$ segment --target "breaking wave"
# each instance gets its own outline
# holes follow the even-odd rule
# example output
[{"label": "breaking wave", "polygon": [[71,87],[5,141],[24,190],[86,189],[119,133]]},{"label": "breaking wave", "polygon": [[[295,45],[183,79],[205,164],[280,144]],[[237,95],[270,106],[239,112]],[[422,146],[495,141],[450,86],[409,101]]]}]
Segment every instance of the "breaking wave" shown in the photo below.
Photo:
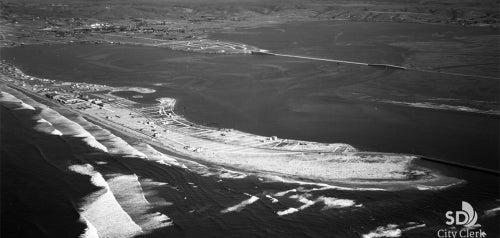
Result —
[{"label": "breaking wave", "polygon": [[287,209],[282,211],[278,211],[277,214],[280,216],[288,215],[299,211],[297,208],[289,208]]},{"label": "breaking wave", "polygon": [[142,232],[142,230],[122,208],[111,191],[107,183],[100,173],[96,172],[90,164],[83,165],[74,165],[69,167],[70,170],[80,174],[91,176],[91,182],[95,185],[105,190],[104,194],[96,192],[90,195],[84,200],[80,214],[91,226],[95,228],[100,237],[132,237]]},{"label": "breaking wave", "polygon": [[233,206],[227,208],[220,211],[222,213],[234,212],[238,212],[242,210],[247,206],[259,200],[259,198],[255,196],[251,195],[250,194],[250,198],[243,201]]},{"label": "breaking wave", "polygon": [[380,226],[366,234],[363,234],[362,238],[369,238],[390,237],[401,237],[403,232],[404,232],[415,229],[420,228],[426,227],[426,224],[419,224],[415,222],[409,222],[405,225],[409,225],[408,227],[404,228],[400,228],[398,225],[394,224],[389,224],[385,226]]},{"label": "breaking wave", "polygon": [[348,199],[341,199],[332,197],[328,197],[320,196],[316,201],[325,203],[324,204],[324,206],[322,210],[324,210],[334,208],[343,208],[347,207],[358,206],[358,207],[363,206],[360,204],[356,205],[355,201]]},{"label": "breaking wave", "polygon": [[[107,152],[107,148],[101,144],[87,131],[78,124],[72,121],[53,110],[42,104],[36,102],[30,99],[30,103],[31,103],[40,109],[38,116],[42,118],[35,120],[40,124],[48,125],[51,129],[49,133],[55,135],[64,135],[81,138],[81,140],[85,142],[90,146],[97,149],[102,151]],[[10,105],[14,104],[13,110],[17,109],[34,110],[34,107],[28,104],[9,93],[5,92],[1,92],[0,101]],[[46,132],[46,129],[36,127],[34,128],[41,132]],[[19,105],[17,108],[15,105]]]},{"label": "breaking wave", "polygon": [[375,229],[367,234],[363,234],[362,238],[370,238],[389,237],[399,237],[403,234],[402,233],[401,229],[398,228],[398,225],[394,224],[389,224],[386,226],[380,226]]},{"label": "breaking wave", "polygon": [[[357,207],[362,207],[362,204],[356,204],[355,200],[334,198],[332,197],[320,196],[313,200],[313,195],[306,193],[301,194],[295,194],[288,197],[291,199],[293,199],[303,204],[299,207],[295,208],[289,208],[285,210],[279,211],[276,213],[280,216],[291,214],[305,209],[322,202],[324,206],[321,210],[325,210],[333,208],[343,208],[356,206]],[[290,192],[295,192],[298,190],[287,190],[286,193]],[[282,193],[278,195],[284,196],[282,195],[286,194],[282,192]]]}]

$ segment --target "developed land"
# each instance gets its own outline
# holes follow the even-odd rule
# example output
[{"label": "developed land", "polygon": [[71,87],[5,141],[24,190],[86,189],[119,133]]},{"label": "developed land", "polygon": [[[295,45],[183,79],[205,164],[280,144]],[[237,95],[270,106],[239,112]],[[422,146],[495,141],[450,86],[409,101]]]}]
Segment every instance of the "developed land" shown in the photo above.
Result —
[{"label": "developed land", "polygon": [[[24,74],[16,60],[4,56],[0,65],[0,103],[2,127],[2,216],[2,234],[13,236],[86,237],[176,237],[220,236],[239,237],[245,232],[253,237],[278,236],[288,237],[317,229],[317,233],[307,233],[310,237],[329,236],[380,236],[420,229],[430,230],[443,225],[441,211],[446,211],[464,199],[456,194],[465,194],[479,214],[490,214],[498,205],[484,175],[479,182],[453,173],[447,176],[460,176],[468,181],[445,176],[434,170],[420,166],[416,155],[361,151],[345,143],[322,143],[251,134],[229,128],[212,127],[195,123],[178,114],[175,96],[166,93],[146,103],[134,99],[145,98],[162,89],[139,85],[103,85],[111,82],[85,83],[75,77],[56,78]],[[162,48],[208,54],[246,54],[266,51],[258,48],[261,39],[252,45],[211,39],[210,34],[218,32],[238,33],[238,29],[260,27],[298,21],[332,21],[383,22],[417,24],[446,24],[478,29],[499,30],[499,2],[495,0],[446,0],[442,1],[376,0],[283,0],[275,1],[253,0],[108,0],[98,1],[76,0],[0,0],[0,48],[31,49],[25,45],[48,44],[84,44],[90,48],[97,48],[94,44],[133,45],[140,50]],[[404,65],[389,65],[400,73],[405,69],[457,78],[451,83],[438,77],[403,76],[381,80],[349,79],[350,89],[340,90],[342,82],[328,93],[345,99],[470,113],[498,117],[498,69],[490,62],[497,58],[498,37],[475,35],[467,31],[470,36],[438,41],[402,40],[392,45],[412,50],[414,58],[407,58]],[[441,190],[461,184],[469,190],[452,190],[448,193],[416,193],[412,190]],[[480,222],[493,236],[497,231],[480,215]],[[119,97],[124,92],[134,92],[132,98]],[[375,64],[360,65],[387,68],[388,64]],[[294,220],[293,214],[301,212],[305,215]],[[100,55],[89,60],[98,65]],[[286,219],[269,220],[272,214]],[[325,70],[337,75],[338,68]],[[124,72],[131,73],[133,69],[123,67]],[[329,227],[334,227],[338,233],[330,233]],[[109,69],[115,65],[101,63]],[[302,109],[314,104],[304,103]],[[355,195],[359,191],[372,191]],[[429,141],[432,147],[440,147]],[[410,119],[415,115],[404,115]]]},{"label": "developed land", "polygon": [[[208,34],[215,31],[254,27],[296,21],[332,20],[394,22],[437,24],[454,24],[479,27],[499,28],[498,1],[427,1],[415,3],[410,1],[302,1],[290,0],[267,3],[256,1],[213,1],[207,4],[194,0],[180,2],[148,0],[138,4],[134,1],[110,1],[90,2],[73,0],[57,2],[47,1],[13,1],[3,0],[1,6],[0,46],[5,47],[29,44],[78,43],[139,45],[207,53],[231,54],[258,51],[257,47],[237,43],[216,41],[207,39]],[[113,95],[117,91],[134,91],[147,94],[151,89],[136,88],[132,89],[114,88],[103,85],[61,82],[28,76],[13,66],[2,63],[2,81],[8,87],[44,101],[57,102],[70,110],[102,125],[124,131],[149,141],[153,144],[190,157],[197,160],[245,170],[266,172],[302,178],[372,184],[376,181],[385,181],[391,184],[436,182],[439,178],[431,172],[414,168],[412,162],[416,157],[403,155],[361,152],[346,144],[326,144],[253,135],[230,129],[214,128],[197,125],[174,113],[175,98],[164,98],[156,105],[144,105]]]},{"label": "developed land", "polygon": [[56,104],[56,109],[60,107],[82,116],[93,122],[137,137],[152,145],[169,150],[197,161],[226,166],[237,169],[257,173],[263,173],[310,181],[323,181],[340,184],[354,184],[362,186],[394,189],[399,188],[417,187],[424,185],[441,185],[450,183],[450,179],[413,165],[414,156],[371,152],[361,152],[349,145],[340,143],[329,144],[277,138],[276,136],[264,137],[230,129],[206,127],[194,124],[174,113],[175,99],[169,98],[160,99],[158,104],[150,105],[141,104],[113,95],[112,91],[131,90],[145,93],[152,92],[148,89],[136,88],[114,88],[103,85],[61,82],[29,76],[13,66],[1,63],[3,91],[18,91],[46,104]]},{"label": "developed land", "polygon": [[324,1],[312,0],[306,1],[288,0],[268,2],[253,0],[219,0],[208,3],[196,0],[182,1],[170,1],[148,0],[138,3],[134,1],[104,1],[92,2],[76,0],[60,1],[56,2],[47,0],[39,1],[28,0],[18,1],[2,0],[0,7],[0,45],[4,47],[27,44],[66,43],[82,42],[101,43],[158,45],[167,40],[187,41],[205,39],[210,32],[247,27],[255,27],[294,21],[335,20],[377,22],[391,22],[437,24],[450,24],[498,28],[499,22],[498,1],[489,0],[485,1],[464,0],[456,1],[396,1],[392,0],[378,1]]}]

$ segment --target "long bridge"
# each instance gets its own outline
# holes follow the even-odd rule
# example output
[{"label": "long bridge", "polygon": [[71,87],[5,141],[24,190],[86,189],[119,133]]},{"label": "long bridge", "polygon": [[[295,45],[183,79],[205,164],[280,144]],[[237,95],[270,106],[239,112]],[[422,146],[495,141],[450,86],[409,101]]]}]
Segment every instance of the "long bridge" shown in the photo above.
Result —
[{"label": "long bridge", "polygon": [[305,59],[318,61],[322,61],[338,63],[349,64],[377,67],[388,68],[394,69],[407,70],[408,68],[401,66],[394,65],[390,64],[374,64],[359,62],[332,59],[303,56],[292,55],[275,53],[270,52],[266,50],[258,50],[254,51],[251,51],[252,54],[262,55],[266,55],[284,57],[292,58]]},{"label": "long bridge", "polygon": [[493,79],[497,80],[500,78],[489,76],[473,75],[451,72],[447,72],[436,70],[431,70],[407,67],[389,64],[379,64],[360,62],[342,60],[322,58],[315,57],[303,56],[284,54],[274,53],[267,50],[260,49],[258,50],[252,50],[251,54],[259,55],[263,55],[283,57],[302,59],[318,61],[322,61],[343,64],[348,64],[364,66],[395,70],[404,70],[421,72],[426,73],[435,73],[448,75],[468,77],[482,78],[489,79]]}]

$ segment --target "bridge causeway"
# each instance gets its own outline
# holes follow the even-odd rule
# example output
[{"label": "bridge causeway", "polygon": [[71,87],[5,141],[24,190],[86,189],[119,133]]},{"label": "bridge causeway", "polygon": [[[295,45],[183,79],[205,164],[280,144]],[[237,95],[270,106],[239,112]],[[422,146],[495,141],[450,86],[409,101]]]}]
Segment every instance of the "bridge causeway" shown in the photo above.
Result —
[{"label": "bridge causeway", "polygon": [[333,59],[304,56],[284,54],[275,53],[265,50],[260,49],[258,50],[251,51],[252,54],[259,55],[263,55],[293,58],[310,60],[319,61],[331,62],[341,64],[348,64],[366,66],[394,70],[405,70],[417,72],[428,73],[434,73],[448,75],[466,77],[479,78],[499,80],[500,78],[490,76],[476,75],[465,74],[452,72],[446,72],[438,70],[430,70],[426,69],[414,68],[390,64],[386,64],[370,63],[350,61]]}]

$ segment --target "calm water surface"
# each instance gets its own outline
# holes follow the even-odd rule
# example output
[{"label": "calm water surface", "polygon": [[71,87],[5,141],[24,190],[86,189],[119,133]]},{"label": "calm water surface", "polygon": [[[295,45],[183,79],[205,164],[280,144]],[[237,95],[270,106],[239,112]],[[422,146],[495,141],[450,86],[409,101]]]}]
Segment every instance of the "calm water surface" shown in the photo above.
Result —
[{"label": "calm water surface", "polygon": [[[359,96],[360,92],[373,98],[414,102],[421,98],[452,98],[464,100],[498,102],[498,80],[481,81],[431,74],[387,71],[373,68],[254,55],[207,55],[146,47],[94,45],[45,45],[2,49],[2,58],[14,63],[28,74],[64,81],[97,83],[113,86],[138,86],[156,89],[156,93],[143,95],[141,99],[131,98],[138,93],[124,92],[116,94],[144,103],[154,103],[157,97],[175,97],[178,102],[176,111],[195,122],[218,127],[233,128],[256,134],[323,142],[344,142],[365,150],[419,154],[498,170],[500,121],[496,115],[427,109],[380,103]],[[209,222],[202,219],[197,225],[218,235],[233,229],[234,235],[246,234],[253,231],[257,234],[288,237],[292,235],[316,237],[331,234],[338,236],[356,237],[379,226],[391,223],[402,224],[413,221],[427,224],[426,228],[407,232],[412,237],[434,237],[437,230],[444,227],[444,211],[458,209],[461,200],[469,201],[481,212],[498,206],[498,177],[446,166],[436,165],[422,162],[447,174],[468,180],[468,185],[443,191],[365,192],[329,192],[331,196],[352,198],[365,204],[366,209],[323,212],[318,208],[303,211],[297,216],[276,218],[266,205],[224,217],[217,215]],[[213,34],[212,38],[246,43],[281,53],[333,58],[365,62],[403,65],[415,54],[415,50],[395,44],[399,42],[468,42],[459,37],[496,34],[489,29],[403,24],[330,22],[322,23],[290,24],[263,28]],[[489,66],[488,62],[498,60],[498,46],[489,52],[479,49],[471,55],[486,63],[477,69],[469,67],[459,68],[455,72],[498,74],[498,68]],[[286,189],[291,185],[267,184],[250,179],[227,185],[252,194],[269,189]],[[479,222],[494,235],[499,229],[494,225],[499,219],[482,217]],[[186,221],[183,228],[190,229],[197,226]],[[296,227],[304,228],[302,233],[293,233]],[[278,232],[272,227],[282,227],[283,233]],[[178,219],[187,217],[180,210]],[[433,88],[445,88],[445,95],[440,91]],[[214,230],[213,221],[219,225]],[[481,92],[481,87],[490,88]]]}]

